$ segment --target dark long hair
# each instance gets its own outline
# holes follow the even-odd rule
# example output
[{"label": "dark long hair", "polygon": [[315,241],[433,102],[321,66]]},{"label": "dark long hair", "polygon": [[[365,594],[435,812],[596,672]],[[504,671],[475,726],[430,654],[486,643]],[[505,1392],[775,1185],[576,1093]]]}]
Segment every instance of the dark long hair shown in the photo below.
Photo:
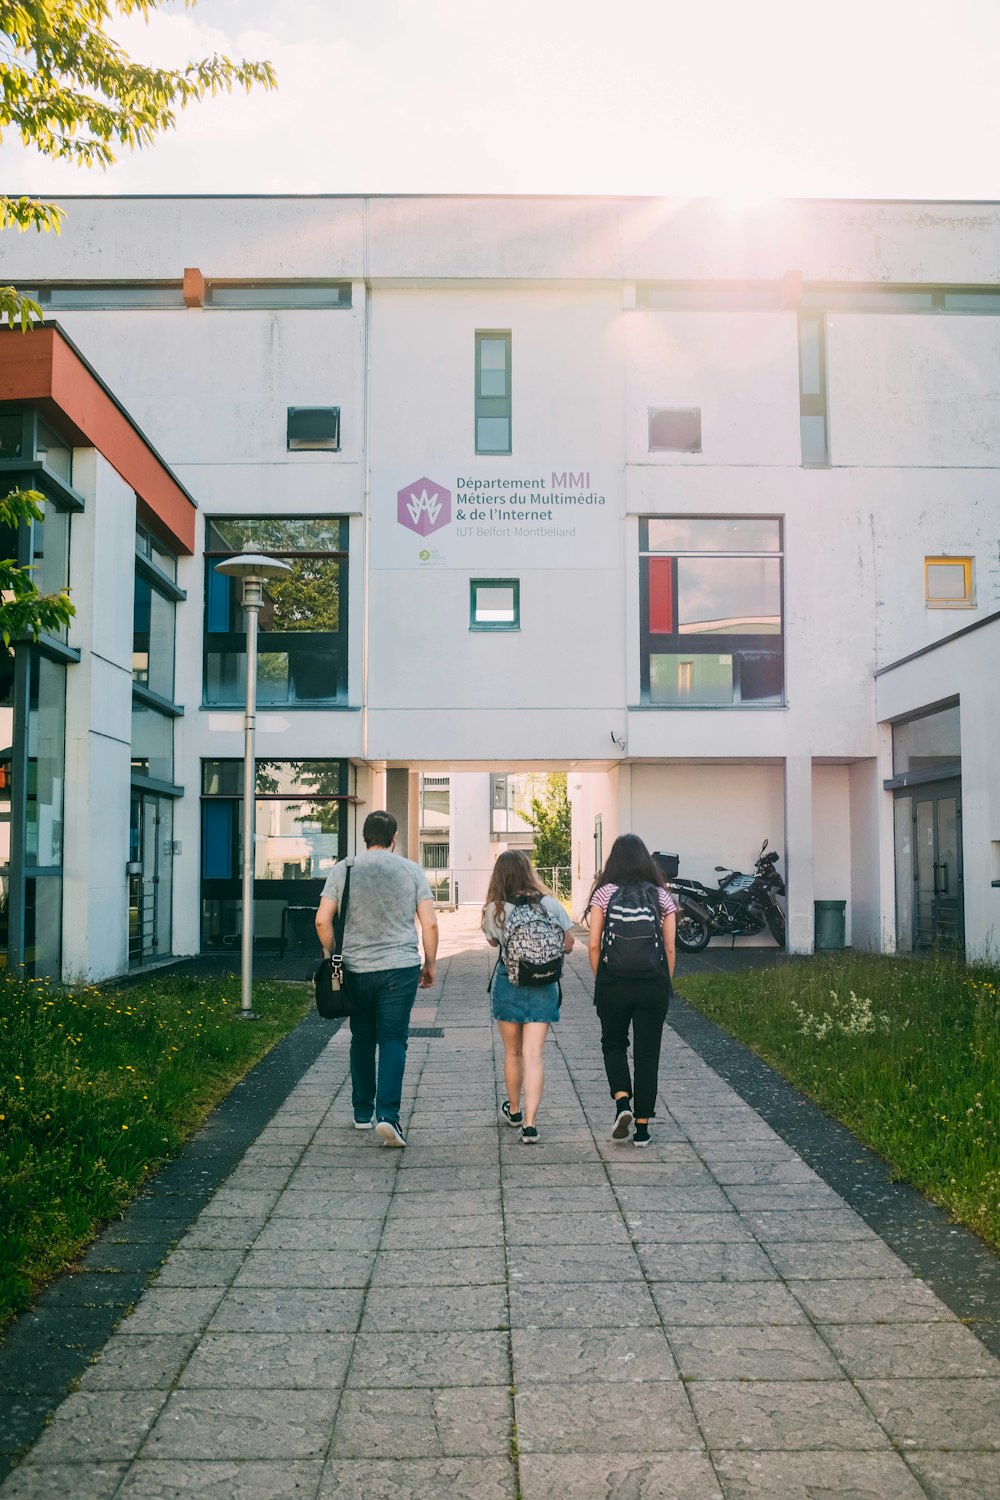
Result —
[{"label": "dark long hair", "polygon": [[641,838],[633,834],[625,834],[618,837],[613,844],[604,867],[596,876],[588,898],[587,913],[594,893],[601,885],[610,884],[618,886],[645,883],[664,888],[666,881]]}]

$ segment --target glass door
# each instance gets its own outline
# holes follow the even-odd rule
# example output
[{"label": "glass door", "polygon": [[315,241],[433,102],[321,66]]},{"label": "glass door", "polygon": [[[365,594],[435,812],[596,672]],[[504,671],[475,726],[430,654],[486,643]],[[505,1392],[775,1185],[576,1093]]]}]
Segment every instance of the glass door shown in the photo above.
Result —
[{"label": "glass door", "polygon": [[131,806],[129,890],[129,959],[131,964],[139,965],[169,954],[171,945],[172,873],[172,802],[154,795],[133,792]]},{"label": "glass door", "polygon": [[964,918],[960,788],[949,782],[912,794],[912,948],[914,952],[961,951],[964,947]]}]

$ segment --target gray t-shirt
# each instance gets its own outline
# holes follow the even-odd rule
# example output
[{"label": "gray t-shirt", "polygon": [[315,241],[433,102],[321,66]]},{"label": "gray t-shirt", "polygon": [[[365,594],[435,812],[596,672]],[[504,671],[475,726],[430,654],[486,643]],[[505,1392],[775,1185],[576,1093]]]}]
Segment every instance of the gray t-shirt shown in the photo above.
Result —
[{"label": "gray t-shirt", "polygon": [[[573,923],[563,906],[554,897],[544,896],[541,900],[542,910],[553,919],[564,932],[572,929]],[[498,929],[495,919],[495,910],[494,903],[490,902],[486,909],[482,923],[482,929],[487,938],[496,941],[501,937],[502,929]],[[504,906],[505,921],[514,908],[508,901]]]},{"label": "gray t-shirt", "polygon": [[[357,972],[373,972],[419,965],[420,959],[415,921],[417,903],[433,897],[422,868],[411,861],[384,849],[367,850],[353,857],[343,951],[346,967]],[[344,861],[334,866],[324,886],[323,896],[341,904],[347,867]]]}]

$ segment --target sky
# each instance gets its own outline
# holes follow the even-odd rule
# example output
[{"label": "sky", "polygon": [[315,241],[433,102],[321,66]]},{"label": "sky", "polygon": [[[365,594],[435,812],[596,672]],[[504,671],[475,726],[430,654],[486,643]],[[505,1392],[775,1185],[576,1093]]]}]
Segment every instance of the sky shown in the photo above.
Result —
[{"label": "sky", "polygon": [[278,92],[218,98],[195,105],[179,117],[177,130],[104,173],[51,163],[9,138],[0,143],[0,189],[9,193],[470,193],[704,196],[754,201],[770,197],[1000,199],[1000,4],[993,0],[841,0],[833,6],[793,0],[505,0],[204,0],[189,10],[176,0],[151,19],[118,18],[113,34],[138,60],[172,66],[217,50],[234,57],[268,58],[278,71]]}]

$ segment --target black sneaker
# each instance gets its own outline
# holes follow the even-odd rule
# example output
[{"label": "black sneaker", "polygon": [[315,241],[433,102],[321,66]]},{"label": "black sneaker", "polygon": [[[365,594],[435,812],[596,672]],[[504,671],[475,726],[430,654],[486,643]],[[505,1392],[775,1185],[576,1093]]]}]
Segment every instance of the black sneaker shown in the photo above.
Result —
[{"label": "black sneaker", "polygon": [[537,1144],[539,1138],[539,1134],[536,1127],[527,1125],[522,1125],[520,1131],[520,1139],[521,1143],[526,1145]]},{"label": "black sneaker", "polygon": [[634,1118],[630,1099],[626,1097],[616,1100],[616,1116],[610,1137],[616,1141],[624,1141],[628,1139],[629,1130],[633,1123]]},{"label": "black sneaker", "polygon": [[520,1112],[512,1112],[509,1100],[505,1100],[501,1106],[501,1112],[505,1118],[508,1124],[514,1127],[519,1127],[523,1121],[523,1114]]},{"label": "black sneaker", "polygon": [[375,1134],[384,1147],[403,1148],[406,1144],[406,1139],[397,1121],[379,1120],[375,1127]]},{"label": "black sneaker", "polygon": [[650,1131],[647,1123],[636,1123],[633,1135],[633,1146],[641,1148],[648,1147],[651,1143]]}]

